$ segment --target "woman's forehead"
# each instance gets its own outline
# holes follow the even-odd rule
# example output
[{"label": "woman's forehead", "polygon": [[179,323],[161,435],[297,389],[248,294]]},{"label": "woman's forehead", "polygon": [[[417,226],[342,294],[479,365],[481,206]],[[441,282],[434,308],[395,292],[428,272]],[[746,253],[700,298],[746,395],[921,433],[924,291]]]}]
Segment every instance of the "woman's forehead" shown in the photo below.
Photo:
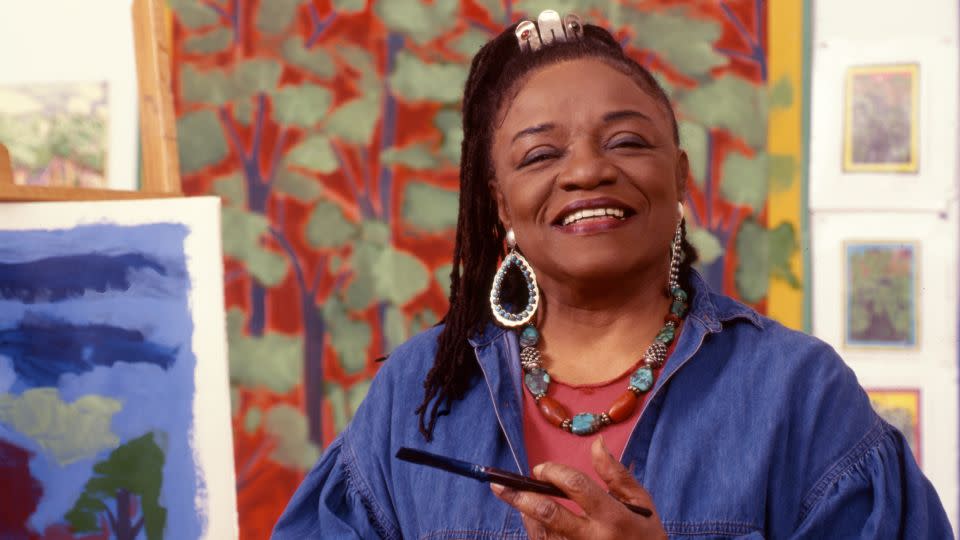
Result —
[{"label": "woman's forehead", "polygon": [[655,98],[639,86],[635,79],[598,59],[577,59],[560,62],[541,68],[522,81],[511,100],[507,104],[499,131],[527,127],[531,124],[548,122],[561,123],[566,119],[599,120],[609,112],[623,110],[636,110],[658,121],[665,121]]}]

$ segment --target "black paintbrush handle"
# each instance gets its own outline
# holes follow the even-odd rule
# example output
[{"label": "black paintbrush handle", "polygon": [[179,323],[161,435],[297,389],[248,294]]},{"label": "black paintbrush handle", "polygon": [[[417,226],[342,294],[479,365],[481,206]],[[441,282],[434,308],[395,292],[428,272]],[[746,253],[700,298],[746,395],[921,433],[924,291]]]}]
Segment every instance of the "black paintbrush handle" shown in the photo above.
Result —
[{"label": "black paintbrush handle", "polygon": [[[570,498],[561,490],[552,484],[531,478],[498,469],[484,468],[489,478],[490,482],[498,483],[511,488],[524,491],[529,491],[562,498]],[[649,509],[631,504],[623,501],[619,501],[629,510],[644,517],[651,517],[653,512]]]}]

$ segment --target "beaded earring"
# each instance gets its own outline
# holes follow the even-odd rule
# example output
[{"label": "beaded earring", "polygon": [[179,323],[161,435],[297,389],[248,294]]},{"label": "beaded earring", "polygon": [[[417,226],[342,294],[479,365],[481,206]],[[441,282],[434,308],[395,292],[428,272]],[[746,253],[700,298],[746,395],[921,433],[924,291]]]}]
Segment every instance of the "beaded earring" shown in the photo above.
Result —
[{"label": "beaded earring", "polygon": [[[516,248],[515,232],[511,229],[507,232],[506,240],[509,251],[496,272],[490,294],[490,305],[492,313],[497,322],[506,327],[515,328],[528,324],[534,317],[539,304],[539,291],[534,270]],[[502,288],[507,274],[513,267],[522,274],[527,290],[527,303],[518,311],[512,311],[502,304]]]},{"label": "beaded earring", "polygon": [[668,281],[668,291],[671,292],[679,287],[678,276],[679,278],[679,268],[682,261],[683,252],[682,247],[682,231],[684,212],[683,203],[678,203],[679,219],[676,227],[675,234],[671,248],[671,257]]}]

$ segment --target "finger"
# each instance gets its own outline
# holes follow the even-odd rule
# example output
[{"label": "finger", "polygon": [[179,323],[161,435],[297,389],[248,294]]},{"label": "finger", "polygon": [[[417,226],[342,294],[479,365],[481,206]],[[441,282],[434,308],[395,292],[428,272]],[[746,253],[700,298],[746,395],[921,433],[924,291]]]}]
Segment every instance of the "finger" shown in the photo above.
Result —
[{"label": "finger", "polygon": [[631,473],[609,452],[602,438],[598,437],[592,444],[591,451],[593,466],[599,477],[605,482],[610,493],[622,501],[648,508],[653,509],[653,503],[652,498]]},{"label": "finger", "polygon": [[532,540],[548,540],[549,537],[548,532],[539,522],[521,513],[521,518],[528,537]]},{"label": "finger", "polygon": [[535,478],[552,483],[560,489],[572,500],[579,505],[589,517],[602,520],[611,517],[610,509],[614,507],[613,500],[604,488],[587,475],[571,467],[556,463],[547,462],[534,467],[533,472]]},{"label": "finger", "polygon": [[584,533],[587,527],[587,520],[574,514],[547,496],[529,492],[516,490],[497,484],[491,484],[491,489],[497,497],[516,509],[525,517],[536,522],[549,533],[554,533],[564,536],[585,538]]}]

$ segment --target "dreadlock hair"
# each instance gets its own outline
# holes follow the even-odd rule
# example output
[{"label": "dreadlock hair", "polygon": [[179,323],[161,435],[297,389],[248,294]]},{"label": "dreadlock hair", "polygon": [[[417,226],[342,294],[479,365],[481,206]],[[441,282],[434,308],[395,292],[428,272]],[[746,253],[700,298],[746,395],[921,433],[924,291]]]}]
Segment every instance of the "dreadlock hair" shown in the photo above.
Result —
[{"label": "dreadlock hair", "polygon": [[[490,318],[488,296],[500,260],[505,254],[505,229],[499,221],[496,202],[489,188],[489,181],[494,177],[491,150],[494,125],[504,104],[512,100],[526,76],[542,67],[572,59],[591,58],[599,60],[630,77],[661,106],[671,122],[674,142],[679,145],[677,121],[669,98],[650,72],[628,56],[611,34],[601,27],[587,24],[581,39],[544,45],[539,51],[520,51],[513,24],[482,47],[473,59],[465,88],[462,106],[463,136],[460,173],[459,209],[453,257],[448,311],[441,322],[444,326],[438,338],[438,348],[433,366],[424,380],[424,399],[415,412],[419,415],[420,431],[429,442],[442,408],[448,409],[452,402],[462,398],[481,373],[468,337],[483,330]],[[682,284],[688,284],[691,267],[698,255],[686,239],[686,226],[681,224],[683,255],[679,278]],[[511,287],[506,287],[503,295],[509,299]]]}]

